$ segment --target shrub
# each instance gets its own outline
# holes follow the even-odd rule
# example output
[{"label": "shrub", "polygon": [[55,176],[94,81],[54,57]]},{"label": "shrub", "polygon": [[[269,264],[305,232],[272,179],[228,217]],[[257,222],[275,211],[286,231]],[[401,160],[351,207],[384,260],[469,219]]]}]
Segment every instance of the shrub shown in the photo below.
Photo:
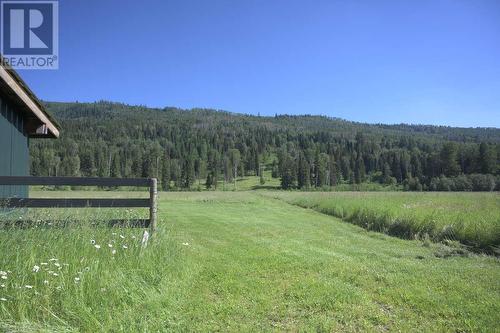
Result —
[{"label": "shrub", "polygon": [[411,178],[406,181],[407,187],[408,190],[415,191],[422,191],[422,186],[418,178]]},{"label": "shrub", "polygon": [[489,174],[470,174],[469,178],[472,184],[472,187],[473,191],[491,191],[495,189],[496,183],[494,176]]},{"label": "shrub", "polygon": [[[432,178],[428,186],[428,190],[433,191],[492,191],[499,187],[498,186],[497,180],[493,175],[489,174],[471,174],[469,175],[460,175],[456,177],[447,177],[443,176]],[[408,189],[415,190],[411,188],[411,180],[407,182]]]},{"label": "shrub", "polygon": [[473,188],[472,183],[469,178],[465,175],[459,175],[461,176],[457,176],[454,180],[454,187],[455,191],[472,191]]}]

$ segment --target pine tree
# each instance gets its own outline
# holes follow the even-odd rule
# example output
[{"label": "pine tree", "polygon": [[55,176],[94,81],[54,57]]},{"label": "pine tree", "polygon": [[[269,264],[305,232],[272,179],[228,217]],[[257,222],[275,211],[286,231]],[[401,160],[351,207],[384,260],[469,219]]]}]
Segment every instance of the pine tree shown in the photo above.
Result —
[{"label": "pine tree", "polygon": [[170,187],[170,173],[171,175],[170,166],[170,162],[169,158],[167,154],[166,153],[164,157],[162,160],[162,169],[161,176],[162,174],[161,181],[161,187],[163,191],[168,191]]},{"label": "pine tree", "polygon": [[460,171],[460,167],[458,163],[458,148],[455,142],[450,142],[445,144],[444,144],[440,152],[441,173],[447,176],[457,176]]},{"label": "pine tree", "polygon": [[181,173],[182,183],[181,183],[183,188],[188,189],[194,184],[195,179],[194,158],[193,154],[190,154],[186,159],[183,165],[182,171]]},{"label": "pine tree", "polygon": [[496,172],[496,152],[491,148],[486,143],[482,142],[479,147],[479,158],[478,162],[479,168],[479,172],[487,174],[487,173],[491,173],[492,174]]},{"label": "pine tree", "polygon": [[365,178],[365,168],[364,161],[360,153],[358,157],[356,160],[354,174],[354,179],[356,184],[359,184],[363,182]]},{"label": "pine tree", "polygon": [[211,189],[213,185],[212,171],[211,173],[210,171],[207,175],[206,181],[205,185],[207,189]]},{"label": "pine tree", "polygon": [[310,187],[310,167],[303,153],[299,151],[298,164],[297,179],[297,183],[298,187],[302,189],[306,189]]},{"label": "pine tree", "polygon": [[110,176],[113,177],[121,177],[121,170],[120,157],[118,153],[114,153],[111,164],[110,172]]},{"label": "pine tree", "polygon": [[291,155],[287,152],[284,152],[281,157],[283,161],[280,161],[281,167],[281,187],[284,189],[289,189],[294,187],[295,177],[296,173],[295,169],[295,165]]}]

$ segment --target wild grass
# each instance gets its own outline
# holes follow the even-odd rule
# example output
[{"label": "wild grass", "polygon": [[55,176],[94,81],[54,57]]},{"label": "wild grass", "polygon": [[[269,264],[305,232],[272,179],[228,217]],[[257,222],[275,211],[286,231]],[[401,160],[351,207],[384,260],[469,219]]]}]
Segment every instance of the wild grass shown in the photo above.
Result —
[{"label": "wild grass", "polygon": [[358,192],[310,193],[306,195],[302,193],[282,192],[274,196],[291,203],[306,208],[310,208],[329,215],[335,216],[369,230],[380,232],[406,239],[428,237],[434,241],[458,241],[474,250],[500,254],[500,195],[496,193],[436,193],[390,192],[380,193]]},{"label": "wild grass", "polygon": [[[0,278],[0,312],[0,332],[97,332],[326,331],[330,332],[389,331],[420,332],[495,331],[500,321],[500,265],[498,259],[483,255],[436,257],[441,245],[399,239],[368,231],[330,216],[262,196],[262,192],[182,192],[178,193],[161,193],[159,204],[159,231],[144,250],[141,246],[142,229],[99,227],[92,222],[110,216],[120,218],[134,213],[110,210],[41,210],[38,214],[50,214],[50,221],[62,217],[83,219],[83,223],[61,228],[39,222],[37,227],[0,229],[0,269],[7,278]],[[137,196],[137,193],[85,193],[62,192],[46,194],[52,196]]]}]

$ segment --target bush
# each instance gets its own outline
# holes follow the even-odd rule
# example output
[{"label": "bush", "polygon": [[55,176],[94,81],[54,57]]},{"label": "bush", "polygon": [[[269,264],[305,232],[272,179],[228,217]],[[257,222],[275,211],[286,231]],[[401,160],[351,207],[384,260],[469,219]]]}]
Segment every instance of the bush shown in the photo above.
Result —
[{"label": "bush", "polygon": [[[462,175],[455,177],[450,177],[450,178],[443,176],[432,178],[427,188],[431,191],[493,191],[496,187],[498,190],[498,181],[492,174],[472,174],[468,175]],[[411,184],[411,180],[407,182],[409,190],[413,190]]]},{"label": "bush", "polygon": [[457,191],[472,191],[473,188],[472,183],[469,178],[465,175],[459,175],[461,176],[457,176],[454,180],[454,190]]},{"label": "bush", "polygon": [[388,185],[396,185],[397,183],[397,179],[394,177],[393,177],[390,176],[385,179],[385,184]]},{"label": "bush", "polygon": [[469,178],[472,184],[472,187],[473,191],[492,191],[494,190],[496,186],[496,182],[494,176],[489,174],[470,174]]},{"label": "bush", "polygon": [[405,189],[412,191],[422,191],[422,186],[418,178],[411,178],[407,180],[405,186],[406,187]]}]

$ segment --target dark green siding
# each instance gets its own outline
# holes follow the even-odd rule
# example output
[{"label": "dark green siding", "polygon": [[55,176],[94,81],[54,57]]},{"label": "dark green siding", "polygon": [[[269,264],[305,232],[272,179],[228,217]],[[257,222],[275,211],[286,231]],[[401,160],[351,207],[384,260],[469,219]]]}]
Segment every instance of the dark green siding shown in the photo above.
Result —
[{"label": "dark green siding", "polygon": [[[0,119],[0,175],[5,176],[29,176],[29,151],[28,138],[24,130],[24,118],[17,112],[0,96],[0,108],[1,112]],[[28,197],[28,186],[0,186],[0,197]]]}]

